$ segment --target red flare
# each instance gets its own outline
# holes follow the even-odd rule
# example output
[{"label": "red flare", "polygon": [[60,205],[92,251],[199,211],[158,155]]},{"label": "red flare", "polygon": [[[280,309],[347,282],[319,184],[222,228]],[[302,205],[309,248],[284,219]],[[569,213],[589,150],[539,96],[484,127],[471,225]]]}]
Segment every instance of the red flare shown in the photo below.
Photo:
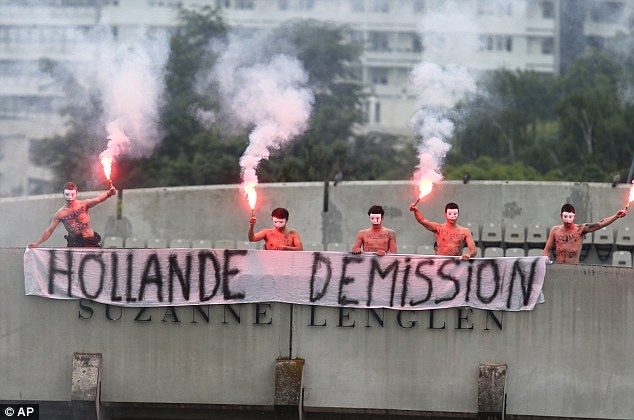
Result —
[{"label": "red flare", "polygon": [[247,200],[253,216],[257,200],[257,192],[255,188],[257,184],[255,183],[244,184],[243,189],[247,197]]},{"label": "red flare", "polygon": [[112,170],[113,158],[110,156],[102,156],[100,160],[103,167],[104,174],[106,178],[109,182],[110,186],[112,186],[111,172]]}]

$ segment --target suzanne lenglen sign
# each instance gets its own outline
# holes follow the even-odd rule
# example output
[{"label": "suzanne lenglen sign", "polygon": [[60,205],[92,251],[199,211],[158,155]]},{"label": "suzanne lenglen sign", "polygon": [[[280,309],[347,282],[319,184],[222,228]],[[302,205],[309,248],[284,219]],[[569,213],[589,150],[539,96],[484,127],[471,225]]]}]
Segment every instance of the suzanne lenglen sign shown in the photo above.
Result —
[{"label": "suzanne lenglen sign", "polygon": [[543,300],[542,290],[547,257],[533,257],[460,260],[453,257],[410,255],[360,255],[337,252],[308,252],[202,249],[151,249],[27,248],[24,256],[25,294],[57,299],[87,299],[105,304],[128,307],[181,306],[278,302],[306,305],[358,308],[388,308],[398,310],[421,310],[463,307],[503,311],[518,311],[531,310]]}]

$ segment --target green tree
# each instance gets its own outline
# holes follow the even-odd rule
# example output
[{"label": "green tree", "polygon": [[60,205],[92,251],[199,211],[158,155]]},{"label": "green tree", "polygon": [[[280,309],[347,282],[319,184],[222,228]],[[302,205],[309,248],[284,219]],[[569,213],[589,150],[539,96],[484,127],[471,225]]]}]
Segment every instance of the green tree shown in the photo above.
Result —
[{"label": "green tree", "polygon": [[620,58],[618,53],[607,50],[592,50],[574,62],[562,80],[562,98],[557,109],[561,126],[561,140],[560,153],[567,157],[565,166],[567,171],[584,176],[584,180],[593,181],[605,181],[611,179],[611,173],[628,167],[634,143],[629,123],[628,105],[624,104],[619,91],[623,78],[622,67],[619,63]]},{"label": "green tree", "polygon": [[269,160],[262,162],[259,170],[261,181],[313,181],[332,180],[338,175],[350,180],[408,179],[417,162],[415,147],[412,143],[397,136],[378,132],[362,134],[355,130],[364,120],[361,103],[364,98],[362,86],[353,79],[352,67],[359,59],[362,47],[347,42],[346,34],[350,29],[315,21],[290,22],[277,29],[274,36],[285,41],[289,51],[301,61],[309,75],[310,86],[315,96],[315,103],[308,130],[285,148],[274,153]]},{"label": "green tree", "polygon": [[101,103],[97,94],[89,89],[82,87],[74,78],[71,72],[62,65],[52,60],[42,59],[40,63],[40,67],[65,86],[69,96],[77,99],[61,109],[61,113],[67,122],[67,133],[63,136],[57,136],[44,140],[31,143],[30,155],[33,162],[38,165],[50,168],[53,173],[51,192],[60,191],[63,184],[67,181],[75,181],[81,190],[102,189],[104,181],[100,164],[95,158],[106,146],[104,130],[100,123],[100,117],[102,113]]},{"label": "green tree", "polygon": [[213,97],[196,93],[197,76],[201,70],[213,67],[215,56],[209,52],[208,46],[211,41],[225,39],[227,32],[227,28],[218,10],[206,6],[195,10],[181,9],[179,16],[179,25],[172,35],[170,43],[171,52],[167,67],[166,87],[169,99],[161,114],[161,119],[167,134],[153,154],[145,159],[127,162],[128,184],[135,187],[146,187],[230,183],[239,182],[240,169],[238,162],[239,157],[246,144],[245,136],[225,136],[214,128],[202,127],[195,112],[198,107],[207,110],[217,110],[219,105]]},{"label": "green tree", "polygon": [[543,121],[554,117],[554,107],[557,96],[553,78],[530,71],[522,71],[496,70],[484,76],[479,83],[478,93],[459,106],[458,113],[467,117],[457,121],[456,146],[450,153],[449,162],[457,162],[456,154],[472,160],[483,154],[505,162],[523,162],[526,154],[534,154],[537,150],[535,141],[543,125]]},{"label": "green tree", "polygon": [[[227,29],[217,10],[209,7],[194,10],[180,9],[179,24],[170,38],[171,51],[166,73],[167,103],[161,111],[161,121],[165,129],[166,135],[151,156],[140,159],[131,159],[124,156],[119,157],[115,170],[117,186],[121,188],[239,182],[238,159],[247,142],[241,137],[222,136],[211,130],[203,130],[194,115],[192,106],[198,104],[209,110],[214,108],[213,100],[195,93],[194,86],[199,69],[212,67],[214,56],[207,53],[207,46],[212,39],[225,37]],[[83,188],[102,188],[103,178],[95,175],[101,173],[99,164],[95,158],[106,147],[105,128],[101,119],[101,99],[97,93],[81,87],[61,63],[46,60],[41,63],[47,72],[66,86],[70,104],[62,110],[68,121],[68,130],[66,134],[35,143],[32,149],[32,158],[35,163],[49,167],[54,171],[56,185],[67,179],[83,180]]]},{"label": "green tree", "polygon": [[363,115],[361,110],[362,86],[351,80],[350,64],[358,61],[361,50],[359,46],[347,42],[345,38],[345,28],[315,21],[296,21],[283,25],[275,31],[275,37],[285,40],[293,54],[302,62],[309,76],[309,85],[315,96],[315,102],[308,130],[284,149],[273,153],[268,161],[263,161],[260,166],[260,179],[264,181],[319,181],[333,178],[338,173],[342,173],[348,178],[353,168],[349,163],[351,158],[349,145],[353,141],[355,124],[362,123]]}]

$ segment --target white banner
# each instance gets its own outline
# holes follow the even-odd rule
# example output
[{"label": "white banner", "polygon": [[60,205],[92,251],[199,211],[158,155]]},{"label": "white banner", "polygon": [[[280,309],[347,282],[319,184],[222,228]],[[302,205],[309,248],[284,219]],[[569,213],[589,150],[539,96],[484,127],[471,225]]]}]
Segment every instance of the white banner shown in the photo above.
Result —
[{"label": "white banner", "polygon": [[137,307],[280,302],[309,305],[418,310],[461,307],[511,311],[530,310],[544,299],[541,293],[545,275],[546,257],[533,257],[461,260],[457,258],[401,254],[381,256],[335,252],[192,249],[27,248],[24,256],[25,294],[58,299],[88,299],[110,305]]}]

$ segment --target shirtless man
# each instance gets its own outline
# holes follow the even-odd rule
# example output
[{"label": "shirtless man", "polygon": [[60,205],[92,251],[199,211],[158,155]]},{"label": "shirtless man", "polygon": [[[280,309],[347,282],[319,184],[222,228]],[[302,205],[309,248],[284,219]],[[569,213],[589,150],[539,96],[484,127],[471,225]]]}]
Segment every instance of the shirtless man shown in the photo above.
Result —
[{"label": "shirtless man", "polygon": [[272,211],[271,215],[273,220],[274,228],[270,228],[264,229],[254,234],[254,228],[256,221],[256,217],[252,216],[249,221],[250,225],[248,233],[248,240],[251,242],[257,242],[265,239],[265,250],[279,250],[302,251],[303,247],[299,234],[296,230],[287,228],[287,223],[289,216],[288,210],[281,208],[277,208]]},{"label": "shirtless man", "polygon": [[359,231],[355,242],[352,248],[352,252],[356,254],[363,252],[375,252],[379,257],[388,253],[394,254],[397,252],[396,241],[396,235],[393,230],[383,227],[382,224],[384,217],[384,211],[382,207],[374,204],[368,211],[368,215],[370,218],[371,226],[370,228]]},{"label": "shirtless man", "polygon": [[65,235],[68,247],[100,247],[99,243],[101,239],[100,235],[92,230],[90,222],[89,209],[111,197],[117,193],[116,187],[112,187],[106,192],[92,199],[84,200],[77,200],[78,189],[75,184],[71,182],[67,182],[64,186],[63,194],[66,204],[56,212],[50,225],[44,232],[38,241],[28,244],[29,248],[33,248],[37,247],[47,240],[55,230],[60,221],[69,233]]},{"label": "shirtless man", "polygon": [[574,206],[570,204],[564,204],[561,209],[561,219],[564,225],[559,225],[552,227],[543,254],[550,258],[553,246],[555,247],[556,262],[566,264],[579,264],[580,252],[585,234],[596,231],[627,215],[627,211],[622,209],[615,214],[596,223],[584,224],[579,225],[574,224],[575,214]]},{"label": "shirtless man", "polygon": [[[409,208],[414,214],[416,220],[428,230],[435,234],[437,245],[437,249],[436,254],[446,256],[459,256],[463,260],[467,260],[477,255],[477,250],[469,229],[458,225],[457,220],[459,216],[459,206],[455,203],[450,203],[446,204],[444,214],[447,221],[443,224],[432,222],[424,218],[422,214],[416,206],[416,203],[412,203]],[[462,253],[465,246],[469,249],[469,253]]]}]

